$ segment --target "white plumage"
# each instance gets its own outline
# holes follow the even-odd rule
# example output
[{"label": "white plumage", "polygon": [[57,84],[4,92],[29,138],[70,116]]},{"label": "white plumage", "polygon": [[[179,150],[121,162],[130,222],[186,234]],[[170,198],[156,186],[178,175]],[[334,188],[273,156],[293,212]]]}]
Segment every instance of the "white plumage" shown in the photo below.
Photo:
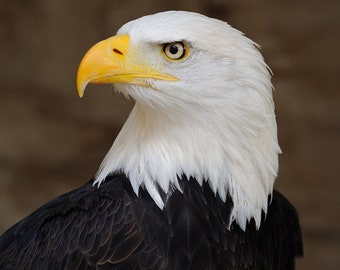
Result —
[{"label": "white plumage", "polygon": [[[224,200],[229,192],[234,204],[230,221],[235,221],[244,229],[247,221],[254,217],[257,228],[261,222],[261,212],[267,210],[267,200],[273,189],[273,185],[278,171],[278,156],[280,149],[277,140],[277,132],[272,95],[272,85],[270,81],[270,72],[257,48],[257,45],[241,33],[224,22],[193,13],[170,11],[144,17],[127,23],[118,31],[118,35],[127,34],[130,38],[129,54],[137,56],[139,62],[146,63],[161,72],[179,78],[175,81],[158,80],[145,78],[144,85],[117,83],[116,90],[136,100],[136,104],[128,119],[98,171],[95,184],[100,185],[107,175],[117,172],[124,172],[129,178],[134,190],[137,194],[140,187],[145,187],[158,206],[162,209],[164,202],[159,193],[159,186],[164,193],[170,195],[173,189],[180,189],[177,176],[194,177],[198,182],[207,181],[214,192]],[[176,41],[183,42],[188,45],[188,57],[179,61],[170,61],[163,56],[161,45]]]}]

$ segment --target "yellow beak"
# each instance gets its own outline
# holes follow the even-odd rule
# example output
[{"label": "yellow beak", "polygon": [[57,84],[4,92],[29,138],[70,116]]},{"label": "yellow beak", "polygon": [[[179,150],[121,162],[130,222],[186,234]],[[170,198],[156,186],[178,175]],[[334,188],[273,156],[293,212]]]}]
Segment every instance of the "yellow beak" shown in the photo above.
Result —
[{"label": "yellow beak", "polygon": [[145,61],[139,61],[138,52],[131,52],[130,45],[130,39],[128,35],[119,35],[111,37],[96,44],[85,54],[79,66],[77,76],[77,87],[79,96],[82,97],[85,91],[86,86],[90,83],[101,84],[126,83],[148,86],[146,79],[151,79],[173,81],[177,81],[176,77],[166,74],[161,73],[155,69],[145,64]]}]

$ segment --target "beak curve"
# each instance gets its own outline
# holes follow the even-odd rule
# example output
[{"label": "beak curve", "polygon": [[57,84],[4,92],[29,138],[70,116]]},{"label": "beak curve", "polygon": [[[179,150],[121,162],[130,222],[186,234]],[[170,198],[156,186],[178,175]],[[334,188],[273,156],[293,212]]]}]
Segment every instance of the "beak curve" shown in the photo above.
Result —
[{"label": "beak curve", "polygon": [[85,54],[79,66],[77,76],[77,88],[79,97],[83,97],[86,87],[89,83],[100,84],[127,83],[147,86],[146,78],[160,80],[177,81],[176,77],[166,74],[161,73],[153,68],[144,63],[146,61],[139,61],[138,53],[131,53],[130,46],[130,36],[125,34],[111,37],[96,44]]}]

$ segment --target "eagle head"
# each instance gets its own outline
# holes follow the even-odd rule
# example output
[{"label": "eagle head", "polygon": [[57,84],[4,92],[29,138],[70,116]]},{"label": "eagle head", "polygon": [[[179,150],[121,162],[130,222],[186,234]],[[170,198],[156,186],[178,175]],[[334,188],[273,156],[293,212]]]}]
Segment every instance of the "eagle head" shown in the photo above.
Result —
[{"label": "eagle head", "polygon": [[179,179],[184,175],[195,179],[201,184],[206,180],[215,194],[225,201],[228,195],[232,198],[234,207],[231,214],[231,222],[235,220],[243,229],[249,219],[254,218],[257,226],[261,225],[261,212],[267,210],[267,200],[273,189],[273,185],[278,171],[278,155],[280,151],[277,140],[277,131],[272,94],[271,74],[260,53],[256,44],[225,22],[194,13],[181,11],[169,11],[143,17],[123,25],[116,35],[94,45],[85,55],[80,64],[77,77],[78,94],[83,96],[87,84],[113,84],[117,91],[134,99],[136,103],[127,121],[101,165],[96,177],[96,183],[100,184],[110,174],[121,171],[127,175],[137,195],[140,188],[145,188],[159,207],[163,208],[165,199],[160,194],[160,190],[169,196],[174,189],[180,189]]}]

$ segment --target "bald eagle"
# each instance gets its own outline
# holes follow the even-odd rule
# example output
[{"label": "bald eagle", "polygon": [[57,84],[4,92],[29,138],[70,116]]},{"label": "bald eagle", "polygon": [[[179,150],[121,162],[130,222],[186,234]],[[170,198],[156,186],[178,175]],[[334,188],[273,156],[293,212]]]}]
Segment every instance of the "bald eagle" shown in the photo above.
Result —
[{"label": "bald eagle", "polygon": [[85,55],[80,64],[77,77],[78,92],[81,97],[88,83],[113,84],[117,91],[135,100],[135,106],[93,179],[83,186],[49,202],[19,222],[0,237],[0,269],[242,269],[294,269],[295,257],[303,255],[300,227],[295,209],[273,186],[278,170],[278,156],[280,149],[277,140],[277,131],[272,94],[271,74],[254,42],[224,22],[195,13],[176,11],[169,11],[143,17],[125,24],[116,35],[94,45]]}]

